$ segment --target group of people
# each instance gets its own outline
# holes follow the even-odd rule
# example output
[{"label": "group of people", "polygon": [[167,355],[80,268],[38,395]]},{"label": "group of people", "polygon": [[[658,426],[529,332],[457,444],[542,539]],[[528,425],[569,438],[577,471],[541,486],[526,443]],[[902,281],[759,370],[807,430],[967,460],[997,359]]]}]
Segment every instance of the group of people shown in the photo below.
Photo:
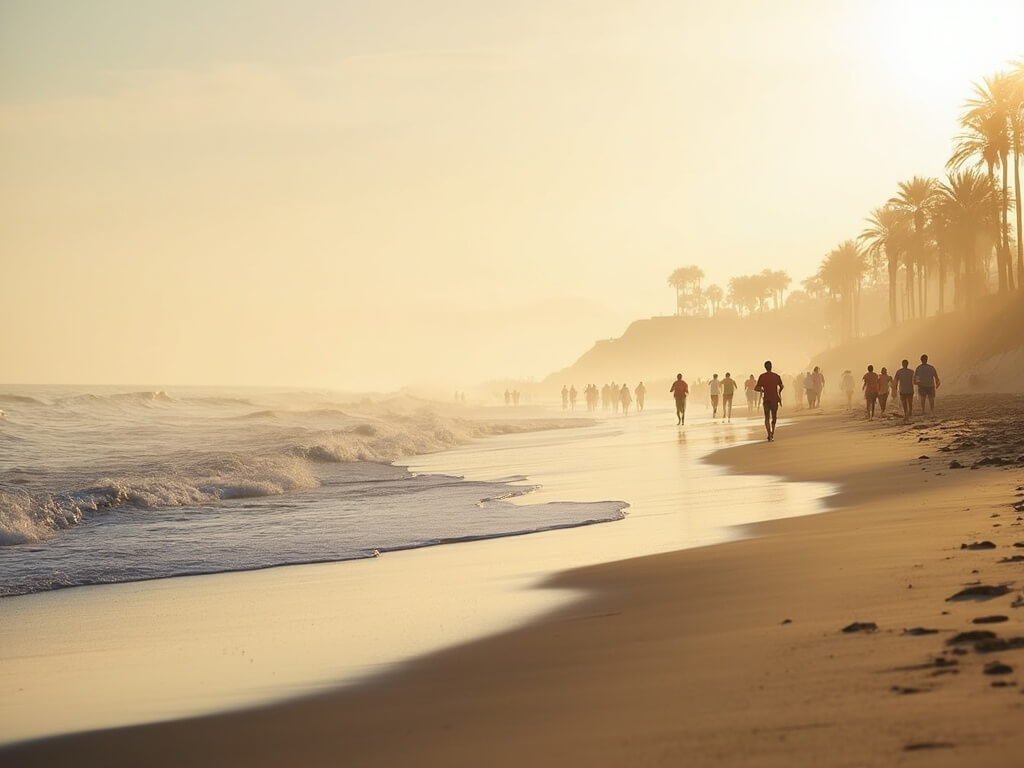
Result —
[{"label": "group of people", "polygon": [[[927,409],[930,413],[934,413],[935,397],[936,390],[941,384],[937,371],[928,361],[928,354],[921,354],[920,365],[911,371],[908,359],[903,359],[900,368],[891,376],[886,367],[882,367],[880,372],[876,373],[873,365],[867,365],[867,371],[862,378],[862,389],[865,400],[865,411],[868,419],[874,418],[877,406],[880,410],[881,416],[885,414],[890,393],[894,401],[898,397],[903,413],[904,421],[908,423],[913,416],[915,391],[920,399],[920,407],[922,414]],[[848,406],[852,406],[853,378],[851,371],[845,371],[842,383],[842,387],[847,396]]]},{"label": "group of people", "polygon": [[[772,371],[772,361],[764,361],[765,371],[755,380],[752,373],[744,383],[744,388],[748,405],[748,413],[753,411],[755,399],[759,401],[764,411],[765,425],[768,440],[773,441],[782,392],[785,387],[783,380],[778,374]],[[708,390],[714,418],[718,417],[719,398],[721,398],[722,419],[731,419],[734,394],[738,388],[738,383],[731,376],[731,372],[726,372],[725,378],[720,380],[716,372],[708,383]],[[686,405],[690,392],[690,387],[679,372],[669,391],[673,396],[676,408],[677,424],[681,426],[685,424]]]},{"label": "group of people", "polygon": [[[599,388],[594,384],[588,384],[584,389],[584,397],[588,412],[597,410],[599,401],[603,410],[611,410],[615,413],[627,414],[635,399],[637,412],[642,412],[645,406],[646,388],[642,381],[631,391],[627,384],[617,385],[614,381]],[[578,397],[578,392],[574,385],[563,385],[561,392],[562,409],[575,411]]]}]

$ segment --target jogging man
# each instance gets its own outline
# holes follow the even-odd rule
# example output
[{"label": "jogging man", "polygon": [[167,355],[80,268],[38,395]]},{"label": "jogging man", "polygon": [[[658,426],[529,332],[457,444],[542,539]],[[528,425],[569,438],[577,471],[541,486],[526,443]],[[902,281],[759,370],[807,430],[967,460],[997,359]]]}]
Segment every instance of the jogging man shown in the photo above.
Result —
[{"label": "jogging man", "polygon": [[914,372],[914,380],[918,387],[918,392],[920,399],[921,412],[924,413],[926,400],[929,404],[929,413],[934,413],[935,392],[940,383],[936,369],[928,363],[928,354],[922,354],[920,358],[921,363]]},{"label": "jogging man", "polygon": [[765,425],[768,441],[773,441],[778,409],[781,404],[781,393],[784,387],[781,377],[772,371],[772,361],[764,361],[765,372],[760,375],[754,389],[763,395],[763,406],[765,417]]}]

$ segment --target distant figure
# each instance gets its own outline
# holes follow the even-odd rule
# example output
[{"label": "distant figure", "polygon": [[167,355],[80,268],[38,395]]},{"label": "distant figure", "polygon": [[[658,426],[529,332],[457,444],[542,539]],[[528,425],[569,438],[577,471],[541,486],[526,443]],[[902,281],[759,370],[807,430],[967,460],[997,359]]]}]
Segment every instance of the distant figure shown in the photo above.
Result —
[{"label": "distant figure", "polygon": [[895,373],[894,380],[894,386],[898,391],[901,404],[904,416],[904,422],[908,422],[913,417],[913,405],[915,376],[913,371],[909,369],[909,361],[905,358],[902,362],[902,367]]},{"label": "distant figure", "polygon": [[915,369],[914,376],[918,389],[921,405],[921,412],[924,413],[926,400],[929,406],[929,413],[933,414],[936,389],[941,384],[936,369],[928,363],[928,354],[922,354],[920,358],[921,364]]},{"label": "distant figure", "polygon": [[880,407],[881,415],[885,416],[886,410],[887,402],[893,382],[893,378],[887,373],[887,368],[883,366],[878,378],[878,403]]},{"label": "distant figure", "polygon": [[635,393],[638,413],[644,410],[645,397],[646,393],[646,388],[642,381],[641,381],[635,389]]},{"label": "distant figure", "polygon": [[613,380],[610,385],[609,394],[611,401],[612,410],[614,414],[618,413],[620,405],[619,393],[620,389]]},{"label": "distant figure", "polygon": [[507,388],[504,393],[504,401],[506,406],[510,405],[511,398],[511,394],[510,392]]},{"label": "distant figure", "polygon": [[513,390],[512,395],[513,405],[518,406],[520,401],[521,393],[517,390]]},{"label": "distant figure", "polygon": [[563,385],[561,392],[562,409],[565,410],[568,408],[569,402],[569,391],[566,385]]},{"label": "distant figure", "polygon": [[713,411],[713,419],[717,417],[717,413],[720,394],[720,383],[717,372],[708,383],[708,389]]},{"label": "distant figure", "polygon": [[784,388],[783,382],[780,376],[772,371],[772,361],[764,361],[765,372],[760,375],[755,386],[755,390],[762,393],[766,432],[768,441],[773,441],[778,409],[781,404],[781,393]]},{"label": "distant figure", "polygon": [[685,421],[686,402],[689,391],[689,387],[682,377],[682,373],[679,373],[676,380],[671,387],[669,391],[673,394],[675,400],[677,420],[678,425],[683,425]]},{"label": "distant figure", "polygon": [[867,419],[874,418],[876,404],[879,394],[880,382],[880,378],[878,374],[874,372],[873,365],[867,365],[867,371],[863,377],[863,382],[862,387],[865,398]]},{"label": "distant figure", "polygon": [[852,398],[854,390],[854,378],[852,372],[848,369],[843,372],[840,383],[840,387],[846,396],[848,408],[852,408]]},{"label": "distant figure", "polygon": [[725,377],[721,382],[722,396],[723,419],[727,418],[731,421],[733,402],[733,398],[738,385],[736,381],[731,378],[730,372],[726,372]]},{"label": "distant figure", "polygon": [[569,392],[569,403],[571,411],[575,411],[578,393],[574,385],[571,385]]},{"label": "distant figure", "polygon": [[755,390],[756,382],[754,375],[750,374],[748,379],[744,381],[744,386],[747,403],[748,412],[748,416],[752,416],[754,411],[754,406],[757,395]]},{"label": "distant figure", "polygon": [[624,382],[619,393],[619,400],[621,404],[623,415],[628,415],[629,408],[632,401],[632,396],[629,387]]},{"label": "distant figure", "polygon": [[825,387],[825,378],[823,373],[818,366],[814,366],[812,373],[812,376],[814,380],[815,400],[814,407],[821,407],[821,395]]},{"label": "distant figure", "polygon": [[804,377],[803,381],[803,385],[808,406],[809,409],[814,407],[815,401],[815,380],[811,372],[807,372]]}]

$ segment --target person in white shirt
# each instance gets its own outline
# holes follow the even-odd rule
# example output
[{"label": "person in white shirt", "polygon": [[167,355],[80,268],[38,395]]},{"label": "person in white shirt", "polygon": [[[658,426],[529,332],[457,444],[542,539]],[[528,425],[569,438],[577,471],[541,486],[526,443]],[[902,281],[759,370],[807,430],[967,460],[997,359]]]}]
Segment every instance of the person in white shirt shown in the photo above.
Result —
[{"label": "person in white shirt", "polygon": [[712,379],[709,383],[709,394],[713,409],[713,418],[717,418],[717,410],[721,388],[721,384],[718,378],[718,374],[714,373]]}]

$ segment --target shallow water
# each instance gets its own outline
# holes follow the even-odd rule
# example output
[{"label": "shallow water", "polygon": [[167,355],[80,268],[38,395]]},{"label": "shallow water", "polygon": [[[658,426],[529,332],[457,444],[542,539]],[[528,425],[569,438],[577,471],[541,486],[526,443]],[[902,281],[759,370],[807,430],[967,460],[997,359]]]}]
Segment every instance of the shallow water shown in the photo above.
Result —
[{"label": "shallow water", "polygon": [[[465,446],[407,460],[413,473],[462,475],[470,482],[491,482],[519,474],[541,488],[512,503],[625,499],[632,505],[624,521],[601,525],[387,554],[375,559],[66,590],[0,599],[0,741],[190,715],[276,700],[361,680],[423,654],[515,626],[571,602],[575,594],[535,587],[551,574],[568,568],[724,541],[742,535],[742,525],[766,519],[818,512],[829,485],[786,483],[766,477],[732,475],[700,459],[713,449],[761,437],[758,421],[739,418],[729,425],[692,413],[685,429],[677,429],[670,411],[663,410],[574,429],[493,436]],[[64,701],[59,718],[53,715],[54,701]]]}]

